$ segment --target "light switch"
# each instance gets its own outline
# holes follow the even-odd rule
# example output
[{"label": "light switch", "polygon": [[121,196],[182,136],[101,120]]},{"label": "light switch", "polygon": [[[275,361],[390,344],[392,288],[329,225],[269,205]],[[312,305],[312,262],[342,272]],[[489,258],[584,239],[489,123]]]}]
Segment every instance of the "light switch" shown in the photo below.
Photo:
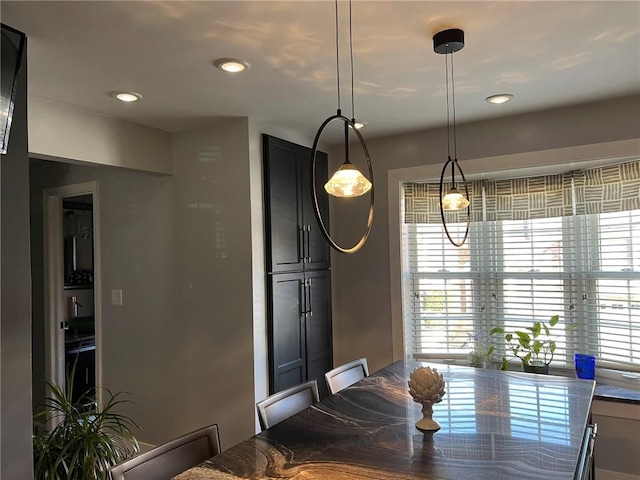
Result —
[{"label": "light switch", "polygon": [[121,305],[123,304],[122,297],[122,289],[112,289],[111,292],[111,304],[114,305]]}]

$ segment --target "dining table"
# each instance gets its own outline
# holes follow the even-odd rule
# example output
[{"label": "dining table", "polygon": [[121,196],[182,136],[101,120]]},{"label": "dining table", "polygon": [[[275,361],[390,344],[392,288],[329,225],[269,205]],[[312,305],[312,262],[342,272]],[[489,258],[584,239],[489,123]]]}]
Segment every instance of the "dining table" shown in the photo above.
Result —
[{"label": "dining table", "polygon": [[[360,381],[175,477],[179,480],[351,480],[355,479],[400,480],[428,479],[435,480],[480,480],[519,479],[569,480],[587,478],[593,474],[592,456],[595,436],[590,425],[590,412],[596,382],[577,378],[404,360],[395,362]],[[427,365],[443,375],[446,395],[433,406],[433,418],[442,427],[434,434],[416,429],[416,422],[422,418],[421,405],[413,401],[407,387],[412,370]]]}]

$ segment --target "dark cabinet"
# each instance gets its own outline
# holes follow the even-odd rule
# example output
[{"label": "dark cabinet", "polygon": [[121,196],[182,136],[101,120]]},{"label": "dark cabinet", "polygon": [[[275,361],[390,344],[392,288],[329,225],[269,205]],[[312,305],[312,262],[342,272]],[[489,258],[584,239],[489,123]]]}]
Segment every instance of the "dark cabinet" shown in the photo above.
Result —
[{"label": "dark cabinet", "polygon": [[[274,273],[279,272],[330,268],[330,248],[323,236],[314,213],[311,189],[311,149],[264,134],[263,139],[266,205],[267,209],[266,222],[267,236],[267,271]],[[327,180],[327,154],[318,151],[316,172],[317,180],[317,188],[320,192]],[[319,195],[318,202],[325,224],[328,225],[328,201],[326,195]]]},{"label": "dark cabinet", "polygon": [[309,272],[297,272],[271,275],[269,294],[270,300],[269,318],[270,356],[272,360],[271,377],[271,386],[273,393],[308,380],[316,379],[322,397],[327,395],[324,374],[332,368],[331,304],[330,273],[327,269]]},{"label": "dark cabinet", "polygon": [[[331,290],[330,275],[330,252],[328,244],[323,237],[313,211],[311,191],[311,149],[269,136],[264,134],[263,141],[265,187],[266,251],[268,275],[268,327],[270,394],[308,380],[316,379],[321,397],[328,395],[323,374],[332,368]],[[322,188],[327,179],[327,155],[319,152],[317,162],[318,189]],[[328,225],[328,204],[326,195],[320,195],[319,206],[323,213],[323,219]]]},{"label": "dark cabinet", "polygon": [[[66,367],[68,372],[74,371],[72,386],[72,400],[73,404],[80,407],[87,406],[94,400],[95,376],[95,344],[91,344],[85,345],[77,341],[78,344],[66,349]],[[86,394],[89,394],[88,398]]]}]

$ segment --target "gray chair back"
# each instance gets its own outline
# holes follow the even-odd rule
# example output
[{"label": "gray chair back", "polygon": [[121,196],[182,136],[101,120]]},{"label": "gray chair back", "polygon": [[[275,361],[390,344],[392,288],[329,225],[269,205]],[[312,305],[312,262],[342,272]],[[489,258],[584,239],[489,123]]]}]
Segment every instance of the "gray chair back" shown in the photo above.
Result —
[{"label": "gray chair back", "polygon": [[369,375],[366,357],[350,362],[335,368],[325,374],[327,385],[330,393],[334,394],[347,387],[363,379]]},{"label": "gray chair back", "polygon": [[276,393],[257,403],[256,406],[261,427],[263,430],[269,428],[278,423],[301,411],[319,401],[319,394],[316,380],[312,380],[289,388]]},{"label": "gray chair back", "polygon": [[111,473],[113,480],[167,480],[201,463],[221,452],[218,425],[214,424],[179,437],[147,452],[125,461],[113,467]]}]

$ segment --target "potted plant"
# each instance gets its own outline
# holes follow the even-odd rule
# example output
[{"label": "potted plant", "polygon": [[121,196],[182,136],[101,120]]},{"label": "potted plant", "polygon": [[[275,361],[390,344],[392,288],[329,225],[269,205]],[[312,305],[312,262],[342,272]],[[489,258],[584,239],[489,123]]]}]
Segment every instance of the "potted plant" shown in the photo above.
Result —
[{"label": "potted plant", "polygon": [[108,389],[104,389],[108,398],[103,408],[99,409],[95,400],[96,388],[90,389],[81,397],[89,403],[79,406],[72,401],[73,370],[67,381],[68,389],[47,381],[52,395],[43,401],[44,410],[35,414],[34,418],[45,417],[45,424],[55,424],[51,431],[35,432],[33,436],[35,478],[53,480],[72,479],[109,479],[111,467],[139,452],[139,445],[132,432],[133,428],[138,428],[135,422],[128,417],[116,411],[120,405],[129,401],[120,399],[121,393],[112,394]]},{"label": "potted plant", "polygon": [[[548,323],[541,321],[534,321],[531,327],[527,327],[523,330],[515,330],[513,333],[509,332],[505,333],[503,328],[499,327],[495,328],[496,333],[504,333],[505,335],[507,353],[519,359],[522,363],[524,372],[548,374],[549,369],[549,365],[553,359],[556,348],[556,343],[551,334],[551,329],[559,323],[559,315],[554,315],[549,319]],[[508,360],[505,355],[502,362],[502,370],[508,370]]]},{"label": "potted plant", "polygon": [[487,368],[491,361],[491,356],[495,349],[495,347],[492,343],[492,339],[493,335],[500,333],[501,329],[497,327],[488,332],[482,331],[469,333],[467,334],[468,338],[461,348],[471,348],[468,354],[468,358],[471,366],[478,367]]}]

